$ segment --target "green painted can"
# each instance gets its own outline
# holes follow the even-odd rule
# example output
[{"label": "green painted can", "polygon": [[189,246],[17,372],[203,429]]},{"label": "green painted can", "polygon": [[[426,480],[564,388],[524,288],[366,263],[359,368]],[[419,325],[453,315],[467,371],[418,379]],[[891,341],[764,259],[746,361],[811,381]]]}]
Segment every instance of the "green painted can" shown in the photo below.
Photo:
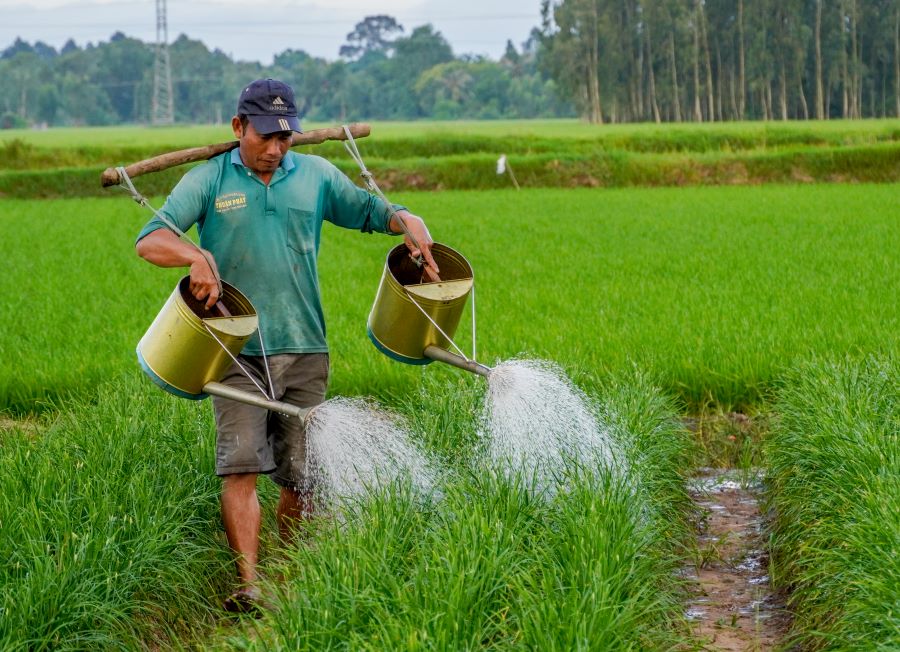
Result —
[{"label": "green painted can", "polygon": [[223,293],[220,301],[231,315],[226,316],[216,307],[208,311],[203,303],[194,298],[189,289],[190,277],[183,277],[137,346],[137,358],[144,372],[158,385],[168,392],[184,398],[201,399],[208,395],[202,389],[207,383],[219,381],[232,362],[230,355],[237,356],[258,327],[258,316],[251,302],[236,287],[222,281]]},{"label": "green painted can", "polygon": [[460,253],[443,244],[434,243],[431,252],[440,270],[441,282],[428,282],[421,268],[411,260],[405,243],[393,248],[388,254],[376,297],[368,319],[367,330],[369,338],[379,350],[395,360],[409,364],[426,364],[432,361],[424,352],[429,345],[448,350],[451,344],[448,338],[453,338],[474,282],[474,275],[470,264]]}]

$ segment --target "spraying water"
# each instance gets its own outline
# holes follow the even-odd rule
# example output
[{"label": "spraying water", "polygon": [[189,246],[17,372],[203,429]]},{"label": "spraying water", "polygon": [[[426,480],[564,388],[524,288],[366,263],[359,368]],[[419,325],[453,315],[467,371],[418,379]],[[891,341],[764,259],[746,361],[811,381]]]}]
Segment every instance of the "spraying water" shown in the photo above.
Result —
[{"label": "spraying water", "polygon": [[319,490],[326,499],[338,501],[362,496],[366,492],[388,485],[398,479],[408,479],[415,490],[429,494],[435,483],[435,472],[430,463],[410,440],[409,435],[398,418],[361,399],[335,398],[324,403],[311,412],[307,424],[308,466]]},{"label": "spraying water", "polygon": [[494,368],[488,379],[489,386],[482,420],[487,454],[494,466],[508,473],[521,472],[534,479],[539,490],[552,492],[573,463],[585,469],[613,468],[615,458],[613,442],[607,430],[598,423],[589,400],[566,376],[558,366],[550,362],[535,360],[516,360],[503,363]]}]

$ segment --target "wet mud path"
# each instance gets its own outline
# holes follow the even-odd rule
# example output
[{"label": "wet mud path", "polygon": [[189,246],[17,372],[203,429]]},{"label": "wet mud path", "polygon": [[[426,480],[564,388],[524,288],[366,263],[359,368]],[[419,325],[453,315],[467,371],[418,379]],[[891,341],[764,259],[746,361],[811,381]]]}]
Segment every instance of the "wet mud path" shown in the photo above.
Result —
[{"label": "wet mud path", "polygon": [[708,650],[760,651],[771,650],[781,641],[789,626],[789,616],[782,596],[773,592],[769,577],[763,519],[759,505],[761,487],[756,480],[733,470],[701,469],[689,488],[700,514],[697,526],[698,543],[696,557],[684,570],[685,577],[692,580],[686,614],[698,643]]}]

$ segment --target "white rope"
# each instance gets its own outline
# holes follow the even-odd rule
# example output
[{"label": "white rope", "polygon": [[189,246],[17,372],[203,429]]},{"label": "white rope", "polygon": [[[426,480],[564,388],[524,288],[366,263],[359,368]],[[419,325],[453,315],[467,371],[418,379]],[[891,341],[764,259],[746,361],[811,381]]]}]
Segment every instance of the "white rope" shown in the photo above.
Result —
[{"label": "white rope", "polygon": [[472,360],[477,360],[476,347],[476,321],[475,298],[475,289],[474,278],[471,290],[471,304],[472,326]]},{"label": "white rope", "polygon": [[408,291],[405,291],[407,296],[410,300],[422,313],[440,333],[459,353],[467,362],[474,362],[474,359],[469,359],[459,346],[455,343],[451,337],[447,335],[444,331],[424,309],[417,302]]},{"label": "white rope", "polygon": [[[247,370],[241,362],[231,352],[217,336],[205,320],[200,320],[207,331],[239,368],[244,374],[269,401],[274,401],[274,389],[270,389],[271,394],[266,392]],[[267,376],[268,374],[268,366],[266,365]],[[269,381],[271,386],[271,377]]]},{"label": "white rope", "polygon": [[200,252],[210,269],[216,279],[219,295],[223,295],[223,289],[221,279],[217,273],[212,261],[205,251],[191,239],[174,223],[152,206],[147,199],[147,198],[137,191],[124,167],[117,167],[116,170],[119,175],[120,181],[118,185],[131,194],[133,200],[140,205],[147,208],[153,213],[155,217],[161,221],[183,241],[196,249]]},{"label": "white rope", "polygon": [[421,254],[422,250],[417,241],[410,231],[404,220],[397,211],[378,186],[372,174],[365,165],[348,125],[341,125],[347,138],[343,143],[345,148],[359,167],[366,186],[369,191],[374,194],[384,202],[390,212],[388,223],[395,216],[402,230],[412,243],[420,252],[419,257],[414,260],[417,265],[421,267],[424,263],[424,258]]}]

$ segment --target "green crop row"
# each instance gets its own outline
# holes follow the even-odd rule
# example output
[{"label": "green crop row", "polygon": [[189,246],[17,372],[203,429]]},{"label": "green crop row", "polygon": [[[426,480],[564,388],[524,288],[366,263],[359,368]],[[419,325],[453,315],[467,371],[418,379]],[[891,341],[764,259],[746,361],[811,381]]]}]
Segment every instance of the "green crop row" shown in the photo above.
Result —
[{"label": "green crop row", "polygon": [[772,537],[777,583],[791,589],[791,604],[794,614],[792,642],[804,649],[854,650],[897,650],[900,646],[900,512],[900,365],[896,356],[836,362],[815,362],[802,366],[788,376],[776,407],[778,422],[766,446],[771,502],[776,517]]},{"label": "green crop row", "polygon": [[[483,380],[472,376],[449,383],[431,376],[416,391],[394,401],[414,436],[441,468],[435,497],[426,501],[394,485],[348,504],[342,518],[314,520],[298,546],[286,548],[265,537],[262,566],[273,608],[261,622],[219,629],[220,606],[231,580],[230,556],[218,526],[210,406],[166,395],[134,371],[105,383],[91,400],[68,405],[45,431],[0,428],[0,555],[0,648],[11,651],[157,648],[354,649],[579,648],[601,643],[604,649],[670,648],[683,636],[678,582],[673,580],[677,552],[687,539],[687,499],[680,474],[689,456],[687,435],[679,426],[672,407],[646,379],[632,375],[595,380],[605,390],[596,397],[600,421],[625,452],[624,461],[633,472],[623,476],[574,467],[566,471],[565,488],[549,499],[534,494],[527,474],[507,476],[476,461],[481,443],[477,415],[484,392]],[[264,482],[266,532],[274,530],[271,488]]]},{"label": "green crop row", "polygon": [[[681,398],[694,412],[709,404],[740,409],[764,403],[784,369],[813,355],[896,351],[900,312],[896,301],[900,281],[896,273],[896,224],[900,218],[896,184],[698,188],[534,190],[451,193],[404,193],[392,197],[426,218],[434,237],[466,255],[475,272],[478,355],[488,364],[522,354],[556,360],[572,374],[629,368],[635,364],[658,375],[666,392]],[[118,199],[30,201],[8,200],[0,203],[0,255],[5,263],[0,292],[0,407],[18,412],[41,411],[41,401],[92,391],[100,382],[136,365],[134,347],[185,270],[153,268],[133,254],[133,239],[150,214],[121,195]],[[379,235],[365,236],[326,225],[319,260],[334,368],[333,387],[338,394],[389,396],[410,391],[424,370],[391,361],[373,348],[364,331],[388,250],[400,241]],[[471,346],[471,320],[466,313],[456,338],[465,349]]]},{"label": "green crop row", "polygon": [[0,546],[0,648],[10,651],[110,649],[139,649],[141,639],[166,647],[164,641],[177,639],[191,626],[213,621],[214,608],[208,596],[222,589],[231,562],[218,531],[218,483],[213,472],[212,421],[209,411],[187,401],[168,400],[132,375],[107,385],[92,400],[63,405],[55,420],[25,430],[5,422],[0,429]]},{"label": "green crop row", "polygon": [[688,444],[670,406],[643,378],[604,379],[601,420],[624,447],[636,474],[631,481],[591,470],[570,470],[562,482],[566,488],[549,499],[536,498],[527,475],[501,476],[487,467],[471,466],[472,450],[459,442],[478,447],[473,422],[458,415],[477,413],[481,380],[460,384],[427,382],[425,390],[403,404],[412,428],[430,439],[444,440],[447,427],[458,432],[453,446],[429,444],[440,450],[448,478],[438,502],[423,506],[408,496],[371,497],[358,505],[349,528],[324,523],[313,542],[290,550],[271,589],[276,607],[263,621],[227,638],[229,646],[249,650],[293,649],[666,649],[678,644],[683,633],[675,557],[685,538],[686,497],[680,472],[686,463]]}]

